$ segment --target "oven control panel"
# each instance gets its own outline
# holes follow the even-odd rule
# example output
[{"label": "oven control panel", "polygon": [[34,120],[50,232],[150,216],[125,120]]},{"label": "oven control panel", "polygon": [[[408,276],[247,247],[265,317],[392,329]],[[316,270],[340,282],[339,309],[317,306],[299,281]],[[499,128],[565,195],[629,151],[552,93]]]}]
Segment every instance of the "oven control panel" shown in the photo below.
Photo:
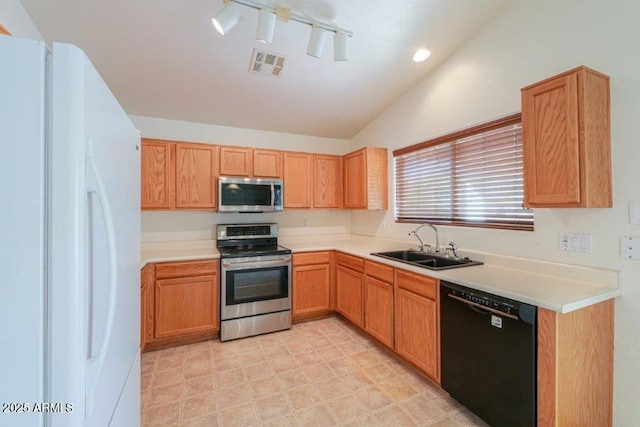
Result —
[{"label": "oven control panel", "polygon": [[265,224],[221,224],[217,225],[217,239],[220,240],[268,238],[273,238],[278,236],[277,228],[277,224],[273,223],[267,223]]}]

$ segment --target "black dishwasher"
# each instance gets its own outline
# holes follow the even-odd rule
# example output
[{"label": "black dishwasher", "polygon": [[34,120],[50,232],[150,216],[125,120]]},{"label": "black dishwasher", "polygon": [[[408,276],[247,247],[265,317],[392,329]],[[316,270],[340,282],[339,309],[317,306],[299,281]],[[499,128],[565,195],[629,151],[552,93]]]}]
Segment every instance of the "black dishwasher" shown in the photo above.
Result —
[{"label": "black dishwasher", "polygon": [[537,325],[536,307],[451,283],[441,281],[441,386],[453,397],[493,427],[535,426],[537,421],[536,378]]}]

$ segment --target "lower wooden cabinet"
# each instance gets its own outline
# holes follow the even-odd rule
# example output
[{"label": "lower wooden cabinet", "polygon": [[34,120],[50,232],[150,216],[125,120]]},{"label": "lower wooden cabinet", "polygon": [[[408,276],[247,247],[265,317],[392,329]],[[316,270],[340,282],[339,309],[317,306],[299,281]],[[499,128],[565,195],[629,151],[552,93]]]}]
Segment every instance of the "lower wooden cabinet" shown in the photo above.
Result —
[{"label": "lower wooden cabinet", "polygon": [[141,337],[141,350],[165,347],[178,344],[198,341],[216,336],[219,329],[219,298],[220,286],[218,261],[208,261],[171,262],[146,265],[142,270],[141,307],[142,324]]},{"label": "lower wooden cabinet", "polygon": [[367,276],[365,283],[365,330],[379,341],[392,349],[394,345],[394,323],[393,325],[394,311],[393,307],[394,293],[393,284],[387,283],[372,277]]},{"label": "lower wooden cabinet", "polygon": [[394,270],[392,267],[379,263],[367,260],[365,263],[366,276],[365,281],[365,330],[371,335],[383,344],[390,348],[394,348]]},{"label": "lower wooden cabinet", "polygon": [[325,252],[313,252],[309,253],[293,254],[292,259],[292,320],[298,320],[303,318],[329,314],[331,307],[331,295],[330,291],[331,277],[331,253],[327,251]]},{"label": "lower wooden cabinet", "polygon": [[200,276],[157,280],[155,288],[155,338],[165,338],[200,332],[208,332],[218,330],[218,299],[214,291],[218,282],[217,275]]},{"label": "lower wooden cabinet", "polygon": [[147,264],[143,269],[141,275],[141,337],[140,348],[144,351],[148,343],[153,341],[154,329],[154,288],[155,268],[155,264]]},{"label": "lower wooden cabinet", "polygon": [[440,379],[439,311],[438,296],[438,280],[396,269],[395,282],[395,348],[396,352],[439,383]]},{"label": "lower wooden cabinet", "polygon": [[336,311],[341,314],[356,325],[362,328],[364,327],[364,273],[353,270],[338,263],[336,271]]},{"label": "lower wooden cabinet", "polygon": [[614,300],[609,300],[564,314],[538,308],[538,367],[537,371],[538,411],[538,426],[612,426],[614,343]]}]

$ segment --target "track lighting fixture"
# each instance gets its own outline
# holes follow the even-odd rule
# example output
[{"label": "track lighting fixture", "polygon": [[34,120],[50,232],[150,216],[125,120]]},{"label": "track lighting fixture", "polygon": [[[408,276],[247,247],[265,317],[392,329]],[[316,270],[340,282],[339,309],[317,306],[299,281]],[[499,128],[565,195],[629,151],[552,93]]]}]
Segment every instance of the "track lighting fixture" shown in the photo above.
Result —
[{"label": "track lighting fixture", "polygon": [[266,9],[260,9],[257,29],[256,36],[256,40],[267,43],[271,44],[273,39],[276,21],[276,14]]},{"label": "track lighting fixture", "polygon": [[341,31],[337,31],[334,36],[334,61],[348,61],[348,54],[347,43],[348,35]]},{"label": "track lighting fixture", "polygon": [[243,18],[242,11],[238,4],[232,2],[228,2],[221,11],[216,14],[212,19],[212,24],[220,34],[224,35],[232,29]]},{"label": "track lighting fixture", "polygon": [[312,30],[307,49],[307,54],[314,57],[319,58],[321,57],[323,52],[326,32],[315,24],[312,26]]},{"label": "track lighting fixture", "polygon": [[272,43],[276,19],[286,22],[292,20],[312,27],[307,54],[318,58],[322,56],[326,36],[329,32],[334,33],[334,61],[348,61],[348,52],[347,48],[348,38],[353,36],[352,32],[302,16],[291,13],[291,10],[282,6],[271,8],[251,0],[223,0],[225,7],[212,18],[212,23],[219,33],[223,35],[232,29],[242,18],[241,5],[259,10],[259,18],[256,33],[256,40],[268,43]]}]

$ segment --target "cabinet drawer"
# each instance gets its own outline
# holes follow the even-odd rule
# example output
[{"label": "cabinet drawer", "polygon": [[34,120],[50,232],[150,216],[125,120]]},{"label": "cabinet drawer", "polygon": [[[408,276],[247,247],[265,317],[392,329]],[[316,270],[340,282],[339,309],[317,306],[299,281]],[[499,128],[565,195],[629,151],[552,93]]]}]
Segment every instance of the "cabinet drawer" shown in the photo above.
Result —
[{"label": "cabinet drawer", "polygon": [[367,276],[371,276],[388,283],[393,283],[393,268],[389,266],[375,262],[367,260],[365,264],[366,266],[366,272]]},{"label": "cabinet drawer", "polygon": [[325,264],[330,263],[330,251],[325,251],[323,252],[317,252],[297,253],[292,255],[292,262],[293,266],[302,265]]},{"label": "cabinet drawer", "polygon": [[359,272],[364,272],[364,259],[354,256],[339,252],[337,254],[337,264],[338,264]]},{"label": "cabinet drawer", "polygon": [[156,279],[160,279],[176,277],[198,276],[215,274],[218,270],[218,260],[214,261],[200,261],[178,262],[160,263],[156,264]]},{"label": "cabinet drawer", "polygon": [[439,280],[431,277],[416,274],[401,270],[396,270],[395,282],[398,287],[433,300],[437,300],[437,291]]}]

